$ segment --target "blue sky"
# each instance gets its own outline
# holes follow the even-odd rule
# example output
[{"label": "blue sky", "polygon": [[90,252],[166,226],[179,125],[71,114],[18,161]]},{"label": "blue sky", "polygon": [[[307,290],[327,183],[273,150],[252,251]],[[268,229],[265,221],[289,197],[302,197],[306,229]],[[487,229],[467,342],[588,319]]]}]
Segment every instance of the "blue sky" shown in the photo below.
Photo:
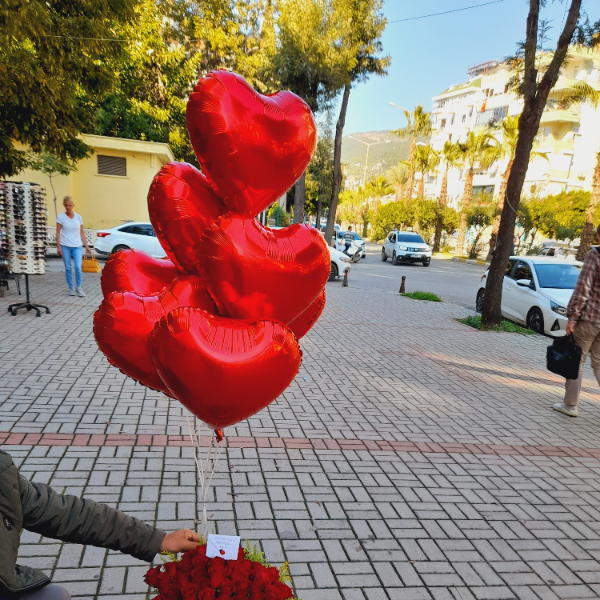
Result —
[{"label": "blue sky", "polygon": [[[385,0],[384,11],[389,20],[383,37],[384,53],[392,56],[392,62],[388,77],[374,77],[353,89],[350,98],[344,134],[398,128],[405,123],[402,113],[387,104],[391,101],[410,110],[418,103],[424,103],[427,108],[431,108],[431,98],[453,84],[465,81],[468,67],[489,60],[502,58],[514,52],[518,42],[524,39],[528,2],[524,0],[509,0],[457,13],[398,23],[390,23],[395,20],[479,4],[490,0],[424,0],[417,2],[406,0]],[[568,0],[563,3],[549,0],[542,17],[553,21],[549,37],[553,42],[559,34]],[[584,6],[591,7],[597,0],[584,0]],[[597,10],[593,10],[591,16],[596,17]]]}]

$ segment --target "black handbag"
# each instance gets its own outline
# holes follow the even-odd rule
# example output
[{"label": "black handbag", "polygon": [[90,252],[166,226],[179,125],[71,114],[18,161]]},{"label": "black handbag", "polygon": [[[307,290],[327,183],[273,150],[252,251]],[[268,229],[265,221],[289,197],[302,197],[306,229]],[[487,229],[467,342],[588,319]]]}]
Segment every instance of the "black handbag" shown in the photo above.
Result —
[{"label": "black handbag", "polygon": [[548,370],[565,378],[573,380],[578,378],[582,352],[580,347],[576,345],[573,335],[571,334],[563,337],[556,338],[551,346],[547,348],[546,366]]}]

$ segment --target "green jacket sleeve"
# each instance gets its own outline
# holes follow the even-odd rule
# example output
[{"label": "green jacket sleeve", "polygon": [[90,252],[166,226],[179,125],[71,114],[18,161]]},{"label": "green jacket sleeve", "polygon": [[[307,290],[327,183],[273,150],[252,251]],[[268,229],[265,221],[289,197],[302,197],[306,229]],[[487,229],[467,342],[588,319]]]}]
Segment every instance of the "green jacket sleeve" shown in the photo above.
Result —
[{"label": "green jacket sleeve", "polygon": [[19,482],[23,515],[23,527],[27,530],[64,541],[107,548],[119,551],[150,563],[158,551],[166,533],[122,512],[92,500],[59,494],[47,485],[29,481],[19,474]]}]

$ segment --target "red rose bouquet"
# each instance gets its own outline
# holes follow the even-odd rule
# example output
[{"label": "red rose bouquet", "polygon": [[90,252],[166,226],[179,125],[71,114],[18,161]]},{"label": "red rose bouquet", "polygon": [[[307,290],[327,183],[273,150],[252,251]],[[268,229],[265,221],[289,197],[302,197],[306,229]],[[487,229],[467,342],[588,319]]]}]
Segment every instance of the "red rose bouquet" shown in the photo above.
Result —
[{"label": "red rose bouquet", "polygon": [[150,569],[145,576],[145,582],[160,593],[153,600],[294,600],[293,590],[284,582],[289,578],[287,568],[278,569],[263,562],[261,553],[240,548],[237,561],[226,561],[220,557],[206,558],[206,545],[202,545],[183,554],[181,560],[170,562]]}]

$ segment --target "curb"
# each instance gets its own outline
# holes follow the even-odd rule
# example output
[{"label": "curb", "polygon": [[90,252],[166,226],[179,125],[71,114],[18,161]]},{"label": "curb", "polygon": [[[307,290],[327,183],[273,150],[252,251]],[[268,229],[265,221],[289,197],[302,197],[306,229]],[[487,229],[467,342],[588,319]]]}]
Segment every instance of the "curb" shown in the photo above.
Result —
[{"label": "curb", "polygon": [[477,259],[470,259],[462,257],[457,257],[455,256],[450,260],[458,262],[463,262],[469,264],[477,265],[487,267],[489,267],[490,263],[482,260]]}]

